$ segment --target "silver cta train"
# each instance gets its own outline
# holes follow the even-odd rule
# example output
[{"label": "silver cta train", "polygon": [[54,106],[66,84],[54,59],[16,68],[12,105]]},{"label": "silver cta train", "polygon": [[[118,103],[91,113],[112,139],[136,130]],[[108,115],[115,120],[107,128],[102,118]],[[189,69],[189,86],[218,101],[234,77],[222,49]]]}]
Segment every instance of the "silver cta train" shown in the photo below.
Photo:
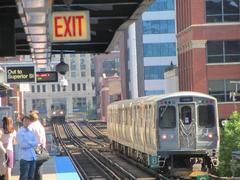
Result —
[{"label": "silver cta train", "polygon": [[120,152],[138,161],[151,168],[157,168],[162,172],[171,173],[181,168],[190,169],[198,169],[202,171],[208,172],[214,169],[218,164],[219,133],[217,101],[214,97],[204,94],[196,92],[178,92],[176,93],[142,97],[130,100],[125,100],[112,103],[108,107],[107,122],[107,126],[112,149]]}]

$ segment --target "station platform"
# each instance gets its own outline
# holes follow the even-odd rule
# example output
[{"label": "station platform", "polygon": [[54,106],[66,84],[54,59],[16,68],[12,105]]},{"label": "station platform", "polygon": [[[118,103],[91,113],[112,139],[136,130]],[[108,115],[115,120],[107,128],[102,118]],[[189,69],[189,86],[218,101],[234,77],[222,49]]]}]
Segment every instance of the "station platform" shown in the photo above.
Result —
[{"label": "station platform", "polygon": [[[42,175],[42,180],[80,180],[80,178],[77,173],[68,156],[52,156],[48,161],[44,163],[40,169],[41,177]],[[14,167],[12,171],[12,180],[19,180],[19,161],[15,161],[15,163]]]}]

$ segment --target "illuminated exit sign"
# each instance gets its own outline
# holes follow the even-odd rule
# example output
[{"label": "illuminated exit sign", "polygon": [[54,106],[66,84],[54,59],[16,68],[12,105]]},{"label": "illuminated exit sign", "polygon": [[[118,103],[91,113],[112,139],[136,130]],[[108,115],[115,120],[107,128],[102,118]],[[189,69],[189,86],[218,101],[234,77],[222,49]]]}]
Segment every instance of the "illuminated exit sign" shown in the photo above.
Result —
[{"label": "illuminated exit sign", "polygon": [[51,23],[52,31],[52,42],[62,42],[83,41],[90,41],[90,30],[89,15],[89,11],[68,11],[66,12],[53,12],[52,17],[52,25]]}]

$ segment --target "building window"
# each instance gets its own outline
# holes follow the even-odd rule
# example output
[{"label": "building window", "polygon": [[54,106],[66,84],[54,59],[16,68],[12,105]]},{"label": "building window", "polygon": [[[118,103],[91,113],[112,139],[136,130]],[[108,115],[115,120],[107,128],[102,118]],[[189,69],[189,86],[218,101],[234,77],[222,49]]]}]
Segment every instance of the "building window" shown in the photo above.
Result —
[{"label": "building window", "polygon": [[71,68],[71,77],[74,78],[76,77],[76,60],[75,59],[71,59],[71,64],[70,62]]},{"label": "building window", "polygon": [[206,0],[206,22],[234,22],[240,21],[240,7],[239,9],[240,1],[238,0]]},{"label": "building window", "polygon": [[85,70],[86,68],[85,59],[80,59],[80,68],[81,70]]},{"label": "building window", "polygon": [[76,71],[76,63],[75,59],[72,59],[71,62],[71,70]]},{"label": "building window", "polygon": [[176,56],[176,43],[147,43],[149,44],[144,44],[144,57],[157,57],[172,56]]},{"label": "building window", "polygon": [[40,85],[37,85],[37,92],[40,92]]},{"label": "building window", "polygon": [[120,74],[118,73],[120,64],[119,62],[119,58],[113,58],[115,59],[111,59],[105,60],[102,64],[102,68],[104,73],[108,76],[113,76],[115,74]]},{"label": "building window", "polygon": [[160,34],[175,33],[175,21],[173,20],[154,20],[150,21],[143,21],[143,33],[146,34]]},{"label": "building window", "polygon": [[40,111],[39,112],[39,113],[44,115],[45,116],[46,116],[47,110],[46,99],[32,99],[32,109]]},{"label": "building window", "polygon": [[55,84],[52,84],[52,92],[55,92]]},{"label": "building window", "polygon": [[145,90],[144,92],[146,96],[149,95],[156,95],[163,94],[166,92],[163,90]]},{"label": "building window", "polygon": [[207,44],[207,63],[227,63],[236,62],[240,62],[240,41],[208,41]]},{"label": "building window", "polygon": [[83,83],[83,91],[87,90],[86,89],[86,85],[87,84]]},{"label": "building window", "polygon": [[42,92],[46,92],[46,85],[42,85]]},{"label": "building window", "polygon": [[73,100],[73,112],[87,112],[87,107],[86,98],[84,97],[80,97],[82,98],[75,98],[71,99]]},{"label": "building window", "polygon": [[94,96],[92,97],[93,107],[96,107],[97,101],[97,100],[96,96]]},{"label": "building window", "polygon": [[94,77],[95,75],[95,66],[93,62],[91,64],[91,77]]},{"label": "building window", "polygon": [[72,83],[72,91],[75,91],[75,85],[76,84]]},{"label": "building window", "polygon": [[60,88],[61,90],[59,83],[57,86],[57,90],[60,91]]},{"label": "building window", "polygon": [[[220,102],[233,101],[233,97],[231,95],[232,92],[235,92],[236,88],[236,84],[231,82],[236,81],[240,81],[240,79],[224,79],[222,80],[209,80],[208,82],[208,86],[209,94],[213,96]],[[238,96],[236,96],[235,99],[236,101],[240,101],[240,97]],[[237,88],[240,92],[240,84],[237,84]]]},{"label": "building window", "polygon": [[144,69],[144,79],[147,80],[160,79],[164,79],[164,75],[165,69],[169,67],[170,66],[145,66]]},{"label": "building window", "polygon": [[31,87],[31,90],[34,94],[35,90],[35,86],[33,84]]},{"label": "building window", "polygon": [[71,76],[72,78],[76,78],[76,71],[71,71]]},{"label": "building window", "polygon": [[161,11],[174,10],[174,0],[155,0],[155,2],[149,7],[148,11]]},{"label": "building window", "polygon": [[81,77],[86,77],[86,72],[84,71],[85,72],[81,72]]},{"label": "building window", "polygon": [[77,86],[77,91],[80,91],[80,83],[78,83]]}]

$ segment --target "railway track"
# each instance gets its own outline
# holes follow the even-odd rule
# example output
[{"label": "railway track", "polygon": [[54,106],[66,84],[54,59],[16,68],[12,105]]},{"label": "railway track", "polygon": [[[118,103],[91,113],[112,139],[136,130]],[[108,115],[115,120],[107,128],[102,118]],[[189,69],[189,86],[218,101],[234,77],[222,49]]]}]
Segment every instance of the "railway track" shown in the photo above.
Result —
[{"label": "railway track", "polygon": [[80,176],[84,179],[138,179],[138,177],[136,177],[120,166],[115,165],[111,162],[107,161],[107,159],[103,157],[101,153],[90,148],[89,147],[82,139],[87,139],[84,137],[85,138],[78,137],[76,130],[72,124],[69,125],[64,123],[65,124],[55,124],[54,127],[55,133],[59,140],[58,140],[64,148],[64,149],[70,158],[74,163],[75,164],[75,168],[78,169]]}]

